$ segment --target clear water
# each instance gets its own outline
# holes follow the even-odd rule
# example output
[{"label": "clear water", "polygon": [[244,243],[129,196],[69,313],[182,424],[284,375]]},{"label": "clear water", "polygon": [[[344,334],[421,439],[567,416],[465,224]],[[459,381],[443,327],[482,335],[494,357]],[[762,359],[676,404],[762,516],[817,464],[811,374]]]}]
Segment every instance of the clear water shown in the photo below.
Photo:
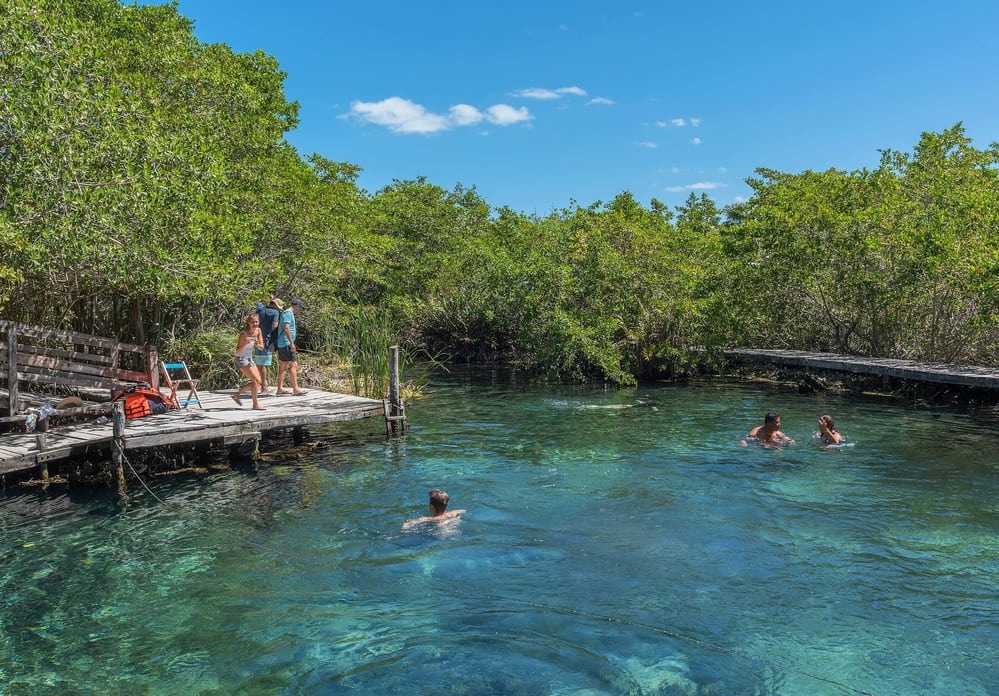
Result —
[{"label": "clear water", "polygon": [[[388,443],[380,420],[337,427],[316,433],[326,445],[304,454],[278,442],[268,464],[246,463],[198,477],[151,479],[148,485],[162,502],[133,483],[131,504],[121,512],[105,492],[16,489],[0,496],[0,692],[7,694],[828,694],[999,694],[999,429],[995,423],[955,412],[916,410],[895,403],[781,393],[763,387],[713,384],[616,390],[518,388],[503,380],[451,374],[432,384],[429,396],[409,406],[411,433]],[[425,513],[427,490],[441,486],[467,515],[456,525],[402,533],[402,522]],[[782,451],[738,446],[739,438],[771,408],[782,411],[783,430],[800,442]],[[818,415],[831,412],[855,447],[825,452],[807,443]]]}]

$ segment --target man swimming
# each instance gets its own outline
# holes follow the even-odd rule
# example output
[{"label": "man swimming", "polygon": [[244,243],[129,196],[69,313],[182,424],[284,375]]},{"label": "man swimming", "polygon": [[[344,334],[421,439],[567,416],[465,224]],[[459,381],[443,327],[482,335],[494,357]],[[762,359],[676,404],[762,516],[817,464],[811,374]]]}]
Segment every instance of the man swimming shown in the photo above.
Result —
[{"label": "man swimming", "polygon": [[429,506],[431,515],[422,517],[405,522],[402,528],[404,532],[425,523],[438,523],[459,518],[462,513],[467,511],[462,509],[458,510],[447,511],[447,507],[449,503],[449,496],[445,491],[434,489],[429,492]]},{"label": "man swimming", "polygon": [[795,441],[787,436],[779,430],[781,422],[781,416],[775,412],[768,412],[765,416],[763,425],[757,426],[750,430],[746,439],[741,444],[745,446],[750,440],[765,446],[793,444]]}]

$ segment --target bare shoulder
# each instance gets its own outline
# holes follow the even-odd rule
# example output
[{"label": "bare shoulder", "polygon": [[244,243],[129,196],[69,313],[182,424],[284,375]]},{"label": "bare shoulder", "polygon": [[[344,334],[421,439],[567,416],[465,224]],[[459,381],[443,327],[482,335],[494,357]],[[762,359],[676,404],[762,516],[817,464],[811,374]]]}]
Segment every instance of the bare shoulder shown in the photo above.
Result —
[{"label": "bare shoulder", "polygon": [[403,523],[402,528],[403,531],[408,531],[418,527],[433,518],[427,517],[422,517],[420,518],[412,519],[407,521]]},{"label": "bare shoulder", "polygon": [[406,521],[402,526],[402,531],[408,531],[419,527],[423,525],[438,524],[457,519],[467,510],[461,509],[458,510],[448,511],[440,515],[434,516],[426,516]]}]

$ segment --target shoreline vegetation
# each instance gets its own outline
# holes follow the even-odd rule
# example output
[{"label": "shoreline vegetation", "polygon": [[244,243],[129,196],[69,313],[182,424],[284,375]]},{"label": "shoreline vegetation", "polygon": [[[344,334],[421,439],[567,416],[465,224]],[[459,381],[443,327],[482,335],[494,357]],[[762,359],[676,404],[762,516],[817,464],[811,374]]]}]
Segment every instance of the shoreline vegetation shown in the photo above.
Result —
[{"label": "shoreline vegetation", "polygon": [[417,177],[370,193],[355,185],[362,165],[297,152],[284,138],[298,123],[298,105],[284,97],[285,74],[274,57],[199,42],[176,6],[125,6],[114,0],[7,0],[0,25],[0,317],[156,345],[162,355],[186,360],[207,387],[235,383],[228,358],[239,318],[269,291],[307,299],[299,322],[304,378],[324,386],[340,378],[348,391],[377,398],[387,382],[387,347],[399,344],[405,365],[463,363],[502,365],[547,382],[594,382],[630,386],[646,380],[683,378],[723,369],[725,347],[749,346],[992,366],[999,365],[999,142],[976,149],[959,123],[939,133],[922,133],[911,152],[883,151],[876,169],[783,172],[762,168],[750,179],[751,199],[721,209],[703,193],[672,209],[654,198],[645,206],[626,191],[587,206],[576,204],[541,217],[493,205],[459,182],[450,190]]}]

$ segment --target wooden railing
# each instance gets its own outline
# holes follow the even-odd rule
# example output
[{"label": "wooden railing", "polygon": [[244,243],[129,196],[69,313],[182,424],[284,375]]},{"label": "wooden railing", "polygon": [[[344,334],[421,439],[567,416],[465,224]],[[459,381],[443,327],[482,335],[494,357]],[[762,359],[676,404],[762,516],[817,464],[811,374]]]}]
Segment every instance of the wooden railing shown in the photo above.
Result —
[{"label": "wooden railing", "polygon": [[157,369],[158,357],[155,347],[124,343],[108,338],[77,332],[60,330],[0,320],[0,383],[6,383],[7,397],[0,396],[0,415],[14,420],[20,412],[21,389],[24,384],[64,385],[69,388],[105,388],[111,390],[129,383],[145,382],[158,389],[159,376]]}]

